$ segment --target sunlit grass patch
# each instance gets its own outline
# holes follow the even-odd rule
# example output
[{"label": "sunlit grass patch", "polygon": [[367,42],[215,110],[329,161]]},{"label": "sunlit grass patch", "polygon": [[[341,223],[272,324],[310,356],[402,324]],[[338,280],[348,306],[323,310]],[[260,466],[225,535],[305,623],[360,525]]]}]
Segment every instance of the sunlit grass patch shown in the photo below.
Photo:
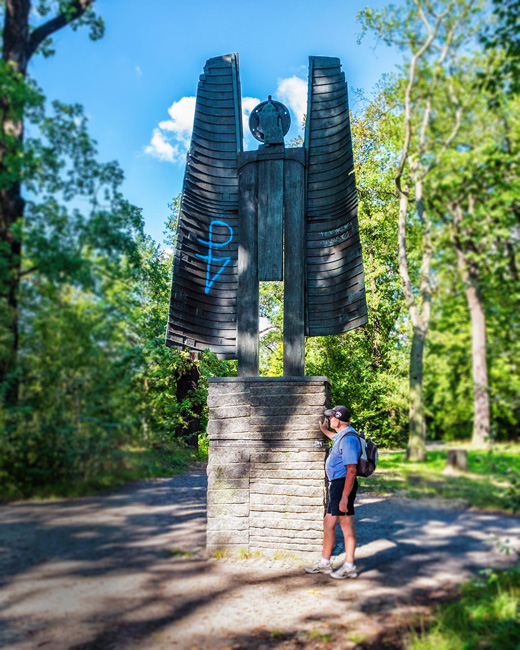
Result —
[{"label": "sunlit grass patch", "polygon": [[520,641],[520,566],[504,571],[490,571],[486,579],[474,580],[463,586],[461,598],[455,602],[439,606],[434,613],[433,623],[425,631],[411,633],[404,646],[410,650],[459,650],[474,648],[484,648],[506,650],[518,650]]},{"label": "sunlit grass patch", "polygon": [[471,507],[490,510],[501,510],[512,512],[520,510],[520,445],[496,445],[489,450],[483,449],[473,449],[467,445],[469,471],[446,475],[447,450],[429,450],[427,461],[423,462],[406,461],[404,452],[382,454],[375,476],[361,482],[366,489],[379,493],[392,493],[413,498],[428,498],[455,499]]}]

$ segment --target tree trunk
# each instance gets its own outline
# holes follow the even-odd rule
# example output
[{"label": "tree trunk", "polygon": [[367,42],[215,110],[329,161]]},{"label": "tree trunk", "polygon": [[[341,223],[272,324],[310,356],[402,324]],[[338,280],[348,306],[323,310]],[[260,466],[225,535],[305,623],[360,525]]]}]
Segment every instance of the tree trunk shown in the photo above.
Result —
[{"label": "tree trunk", "polygon": [[490,443],[490,414],[489,391],[486,351],[486,328],[485,315],[481,297],[478,292],[472,285],[465,289],[470,312],[472,327],[472,354],[474,397],[474,419],[472,443],[480,446]]},{"label": "tree trunk", "polygon": [[[490,411],[488,374],[486,352],[486,323],[482,292],[480,288],[479,274],[477,266],[469,262],[461,238],[461,227],[463,216],[463,209],[459,202],[455,202],[450,205],[455,231],[452,235],[452,240],[456,254],[459,272],[462,280],[470,314],[472,339],[472,357],[474,400],[474,415],[472,441],[474,445],[481,446],[490,443]],[[470,197],[469,209],[471,214],[473,202]]]},{"label": "tree trunk", "polygon": [[398,184],[398,189],[400,196],[398,253],[399,267],[404,297],[408,308],[413,329],[409,368],[410,403],[409,412],[409,441],[407,451],[407,459],[421,461],[426,459],[426,428],[424,411],[423,368],[424,347],[429,325],[431,305],[430,272],[432,253],[430,222],[426,217],[422,197],[422,183],[417,181],[415,202],[418,214],[423,226],[423,255],[420,272],[421,310],[419,311],[417,301],[413,291],[408,266],[406,248],[406,227],[409,200],[407,192],[403,192]]},{"label": "tree trunk", "polygon": [[[2,253],[1,265],[4,275],[1,279],[1,298],[5,308],[5,319],[2,324],[6,340],[5,351],[0,360],[0,394],[8,407],[17,405],[20,381],[17,372],[17,360],[19,341],[19,317],[18,294],[22,248],[21,235],[19,225],[23,218],[25,201],[22,199],[20,178],[13,177],[13,172],[8,166],[13,153],[23,151],[23,119],[15,117],[8,97],[3,96],[0,101],[0,124],[2,143],[0,150],[0,175],[7,179],[12,179],[11,183],[0,189],[0,245]],[[29,22],[30,0],[7,0],[5,4],[5,14],[2,58],[13,66],[14,71],[25,77],[27,63],[27,44],[29,36]],[[5,143],[11,141],[8,152]]]},{"label": "tree trunk", "polygon": [[[189,448],[198,450],[198,436],[200,428],[200,423],[203,407],[203,403],[196,403],[190,407],[190,412],[184,411],[182,414],[183,418],[187,424],[176,428],[175,436],[179,438],[183,438]],[[193,353],[192,362],[188,370],[178,377],[176,391],[176,398],[178,403],[189,397],[198,389],[199,385],[200,373],[198,367],[194,361],[193,356],[197,353]]]},{"label": "tree trunk", "polygon": [[409,441],[406,455],[407,459],[415,461],[422,461],[426,460],[426,430],[424,410],[423,379],[423,362],[425,338],[425,333],[419,328],[414,328],[410,357],[410,370],[409,374],[410,394],[410,410]]},{"label": "tree trunk", "polygon": [[472,441],[474,445],[481,446],[490,443],[490,414],[489,389],[486,350],[486,325],[483,301],[476,272],[471,273],[465,254],[456,241],[455,248],[459,270],[463,283],[471,319],[472,349],[473,385],[474,393],[474,415]]}]

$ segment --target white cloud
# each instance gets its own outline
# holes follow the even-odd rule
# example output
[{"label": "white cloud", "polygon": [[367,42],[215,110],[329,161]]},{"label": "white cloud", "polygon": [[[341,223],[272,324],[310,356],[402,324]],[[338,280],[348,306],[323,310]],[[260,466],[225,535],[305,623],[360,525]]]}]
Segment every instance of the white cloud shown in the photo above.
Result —
[{"label": "white cloud", "polygon": [[161,160],[172,162],[178,161],[179,147],[177,146],[173,146],[165,139],[164,135],[159,128],[155,128],[149,145],[145,147],[145,153]]},{"label": "white cloud", "polygon": [[178,102],[174,102],[167,111],[171,119],[160,123],[159,127],[167,130],[173,132],[176,139],[188,149],[193,128],[196,98],[192,96],[181,98]]},{"label": "white cloud", "polygon": [[[176,163],[179,162],[183,163],[190,144],[193,128],[196,98],[191,96],[185,96],[171,105],[168,110],[170,119],[160,121],[154,129],[150,143],[145,148],[144,152],[160,160]],[[248,121],[250,113],[261,100],[245,96],[242,100],[242,114],[244,137],[247,143],[249,133]]]},{"label": "white cloud", "polygon": [[143,74],[141,69],[139,65],[135,66],[135,70],[138,76],[142,76],[142,74]]},{"label": "white cloud", "polygon": [[303,122],[303,118],[307,111],[307,82],[296,76],[278,80],[276,96],[283,103],[293,112],[297,120],[296,127],[300,130]]},{"label": "white cloud", "polygon": [[195,97],[189,96],[185,96],[178,101],[173,103],[168,109],[170,119],[161,121],[156,128],[154,128],[150,144],[145,147],[145,153],[161,160],[175,163],[184,161],[190,142],[192,132],[195,109]]}]

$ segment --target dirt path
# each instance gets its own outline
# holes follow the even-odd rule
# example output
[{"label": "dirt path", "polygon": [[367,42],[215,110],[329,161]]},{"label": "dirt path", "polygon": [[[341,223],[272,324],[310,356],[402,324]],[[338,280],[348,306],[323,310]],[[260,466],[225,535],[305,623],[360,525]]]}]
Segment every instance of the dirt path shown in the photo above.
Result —
[{"label": "dirt path", "polygon": [[[355,647],[365,637],[373,638],[398,616],[420,608],[429,598],[439,597],[472,573],[489,566],[503,566],[513,561],[497,550],[493,541],[520,541],[520,518],[445,508],[437,504],[360,494],[357,512],[359,579],[339,582],[322,575],[308,575],[302,572],[303,563],[290,558],[273,560],[264,557],[218,560],[204,558],[206,475],[203,467],[181,476],[133,484],[117,494],[92,498],[0,506],[0,647],[16,650],[43,648],[48,650],[239,648]],[[191,551],[194,557],[172,556],[171,549]]]}]

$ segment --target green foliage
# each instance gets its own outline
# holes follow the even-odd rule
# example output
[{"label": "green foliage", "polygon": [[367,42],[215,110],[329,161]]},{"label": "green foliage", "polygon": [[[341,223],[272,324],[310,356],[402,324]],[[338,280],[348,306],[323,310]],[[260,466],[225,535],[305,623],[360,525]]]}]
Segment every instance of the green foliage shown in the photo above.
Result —
[{"label": "green foliage", "polygon": [[512,94],[519,94],[520,90],[520,0],[492,0],[494,19],[490,21],[480,38],[481,42],[490,55],[491,65],[479,75],[481,80],[481,87],[488,93],[491,105],[496,106]]},{"label": "green foliage", "polygon": [[[424,403],[429,437],[453,439],[467,437],[474,424],[467,414],[473,410],[473,369],[484,362],[471,359],[471,334],[483,329],[480,323],[470,324],[466,295],[469,286],[485,309],[489,386],[482,384],[491,401],[491,435],[496,440],[516,437],[518,418],[518,313],[513,304],[518,304],[518,167],[518,99],[506,90],[514,90],[510,65],[517,65],[518,16],[516,0],[493,3],[497,21],[489,20],[489,8],[477,0],[437,1],[433,2],[409,2],[378,8],[368,8],[359,13],[364,32],[371,30],[386,43],[404,51],[404,64],[395,78],[387,80],[373,104],[385,107],[376,116],[377,129],[388,134],[379,150],[389,155],[403,137],[405,120],[404,99],[408,87],[410,124],[409,139],[411,154],[403,170],[407,197],[421,196],[407,222],[406,256],[411,282],[403,278],[403,286],[412,288],[408,302],[433,310],[424,361]],[[419,237],[422,227],[431,241],[433,253],[431,274],[421,264],[424,250]],[[488,87],[484,94],[479,78],[489,74],[500,87],[500,102],[493,101],[495,89]],[[466,277],[454,252],[455,245],[464,259]],[[454,210],[459,209],[462,216],[456,223]],[[413,69],[413,84],[407,84]],[[409,321],[405,314],[404,333]]]},{"label": "green foliage", "polygon": [[[124,176],[116,163],[98,163],[96,146],[89,136],[81,107],[54,103],[48,116],[40,103],[32,116],[40,137],[26,139],[22,168],[26,186],[31,192],[22,231],[24,249],[19,296],[20,332],[18,367],[20,398],[17,407],[0,409],[0,420],[4,433],[0,441],[0,468],[4,496],[23,497],[68,484],[89,484],[108,472],[117,473],[119,449],[128,444],[144,444],[173,459],[182,441],[176,440],[174,432],[195,402],[205,402],[206,388],[203,384],[186,405],[176,403],[176,379],[188,362],[189,355],[165,348],[164,340],[171,276],[171,257],[143,234],[140,210],[126,202],[119,189]],[[201,362],[206,375],[221,370],[213,355],[203,355]],[[2,336],[3,351],[10,345],[9,336]]]},{"label": "green foliage", "polygon": [[[26,482],[25,486],[13,480],[12,474],[8,471],[0,470],[0,501],[27,498],[31,499],[73,497],[83,496],[103,491],[116,489],[129,482],[167,476],[185,471],[190,464],[199,459],[199,455],[178,443],[170,445],[169,449],[155,449],[147,447],[138,447],[124,446],[120,449],[111,452],[101,460],[97,457],[95,471],[87,475],[81,472],[60,478],[51,476],[39,482]],[[99,451],[96,447],[93,452],[98,455]]]},{"label": "green foliage", "polygon": [[520,566],[502,571],[488,571],[486,579],[475,579],[463,586],[460,598],[455,602],[439,606],[435,612],[433,624],[421,634],[414,633],[407,643],[409,650],[459,650],[474,648],[499,648],[503,650],[517,650],[520,636],[520,626],[518,615],[520,608]]},{"label": "green foliage", "polygon": [[307,339],[306,374],[320,376],[327,376],[332,382],[332,401],[336,404],[345,404],[351,409],[353,426],[358,429],[362,429],[381,447],[398,447],[403,445],[407,440],[406,423],[407,403],[403,388],[404,378],[399,364],[393,365],[393,360],[389,360],[386,368],[374,367],[372,363],[372,351],[364,331],[358,331],[339,336]]},{"label": "green foliage", "polygon": [[[78,15],[78,2],[73,0],[60,0],[57,2],[51,2],[48,0],[39,0],[37,4],[32,8],[33,17],[40,23],[42,19],[47,17],[51,12],[57,15],[63,16],[74,32],[84,25],[89,28],[89,38],[94,41],[98,40],[103,37],[105,29],[104,20],[99,16],[95,12],[92,5],[88,6],[84,12]],[[53,39],[50,36],[43,40],[37,51],[46,58],[55,54]]]},{"label": "green foliage", "polygon": [[385,119],[386,106],[377,101],[366,103],[352,121],[356,174],[359,196],[359,225],[364,257],[365,284],[369,316],[368,324],[345,335],[307,340],[306,373],[310,375],[327,375],[332,382],[332,402],[348,405],[352,409],[354,426],[361,428],[382,447],[399,447],[405,443],[407,434],[407,399],[406,358],[408,347],[404,322],[404,310],[394,245],[397,237],[396,198],[391,166],[396,153],[390,137],[392,123]]},{"label": "green foliage", "polygon": [[284,293],[283,282],[261,282],[259,286],[259,315],[261,319],[260,324],[259,353],[260,375],[265,376],[283,376],[283,320],[284,316],[283,301]]},{"label": "green foliage", "polygon": [[[449,437],[466,437],[469,424],[465,411],[471,400],[471,333],[465,296],[468,288],[479,296],[485,313],[492,422],[492,437],[499,440],[515,437],[520,413],[518,398],[518,374],[515,370],[519,360],[519,320],[516,306],[519,300],[518,268],[519,252],[515,232],[518,222],[517,206],[520,193],[518,170],[519,141],[518,98],[512,98],[491,109],[484,96],[474,100],[458,136],[459,148],[444,157],[443,165],[434,172],[429,180],[430,204],[436,215],[438,251],[434,264],[436,275],[435,300],[437,304],[434,315],[426,365],[427,388],[432,434],[438,437],[447,429]],[[468,62],[466,72],[467,78],[460,77],[457,83],[469,85],[474,82],[480,63],[479,59]],[[468,270],[464,279],[455,269],[462,256]],[[450,407],[448,395],[455,397]]]},{"label": "green foliage", "polygon": [[[2,91],[0,189],[20,194],[20,182],[28,199],[18,201],[15,214],[3,221],[0,249],[0,293],[3,300],[12,297],[0,320],[0,361],[2,365],[2,384],[0,388],[0,472],[3,498],[16,498],[39,494],[64,494],[70,490],[117,484],[121,477],[139,477],[172,471],[194,455],[185,449],[182,430],[196,408],[207,401],[206,376],[233,372],[233,365],[221,363],[211,354],[205,352],[197,362],[203,375],[199,387],[181,400],[176,399],[177,380],[193,363],[189,354],[165,348],[164,341],[171,277],[171,256],[144,235],[141,211],[124,199],[120,189],[124,176],[117,162],[100,163],[95,142],[89,137],[88,122],[81,106],[47,101],[35,82],[24,75],[24,61],[1,62],[0,87]],[[30,57],[35,47],[46,57],[53,53],[50,35],[68,24],[74,30],[86,24],[94,41],[103,35],[103,21],[94,14],[93,3],[40,1],[29,16],[32,26],[23,25],[23,11],[13,28],[21,35],[28,26],[31,36],[27,46]],[[172,201],[167,228],[167,244],[174,245],[180,197]],[[142,452],[129,457],[129,446],[142,448]]]},{"label": "green foliage", "polygon": [[425,399],[429,438],[442,440],[471,439],[473,423],[468,416],[468,411],[472,406],[473,394],[471,356],[471,332],[467,306],[460,281],[454,269],[456,262],[450,255],[444,255],[443,260],[443,267],[438,276],[438,282],[434,295],[438,306],[433,315],[425,362]]}]

